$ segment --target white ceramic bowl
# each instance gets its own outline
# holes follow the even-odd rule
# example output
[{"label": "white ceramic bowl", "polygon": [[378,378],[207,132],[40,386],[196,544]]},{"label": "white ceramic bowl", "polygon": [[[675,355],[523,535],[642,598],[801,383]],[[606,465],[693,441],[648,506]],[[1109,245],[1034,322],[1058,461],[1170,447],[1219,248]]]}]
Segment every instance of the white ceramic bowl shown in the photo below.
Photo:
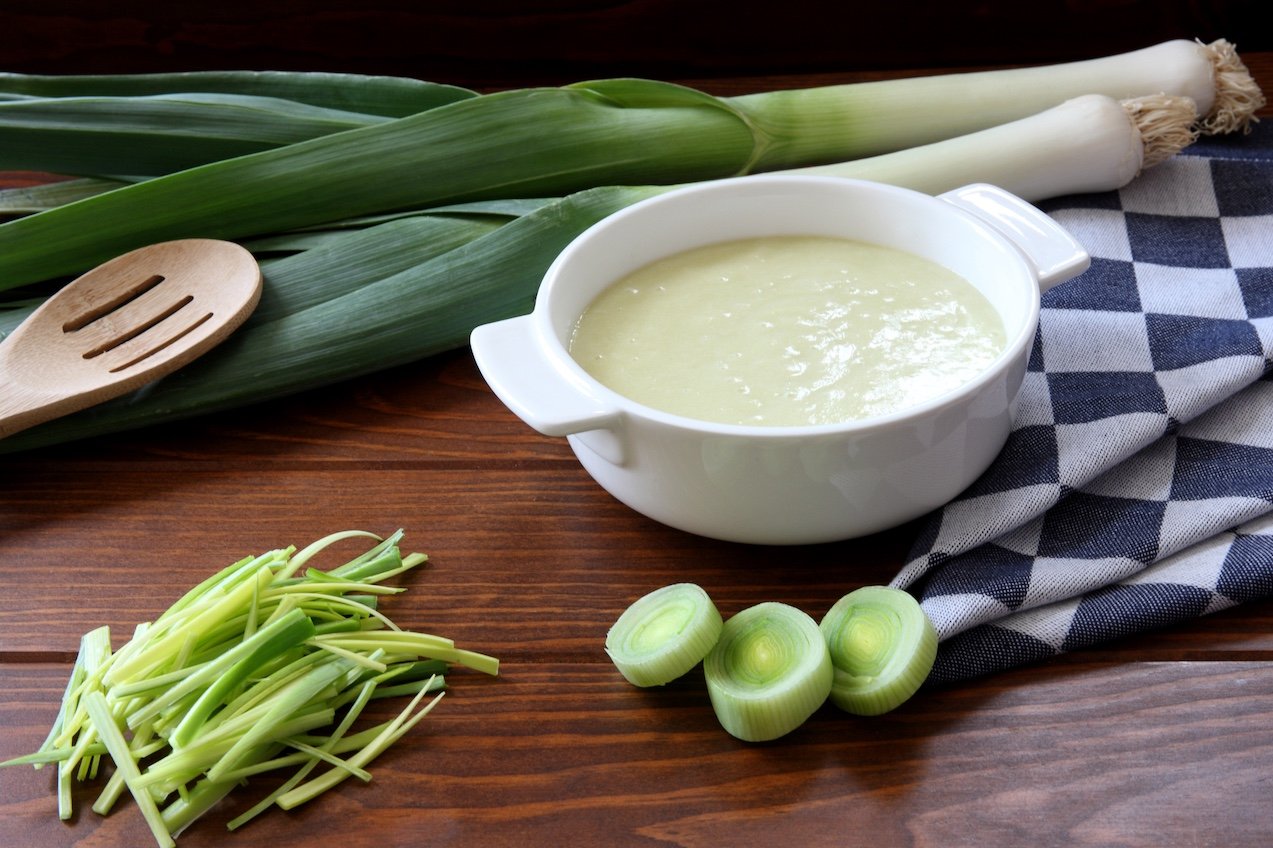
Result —
[{"label": "white ceramic bowl", "polygon": [[[903,523],[949,501],[984,471],[1006,441],[1037,325],[1040,291],[1087,269],[1089,256],[1069,234],[1035,207],[993,186],[973,185],[936,197],[881,184],[829,177],[772,175],[708,182],[670,191],[620,211],[586,230],[560,254],[545,276],[532,314],[478,327],[470,339],[477,364],[492,389],[514,413],[543,434],[567,437],[581,463],[601,486],[630,507],[660,522],[701,535],[743,543],[804,544],[853,538]],[[931,401],[885,416],[830,425],[773,427],[719,424],[673,415],[635,402],[601,385],[571,358],[567,348],[571,329],[590,301],[611,283],[655,259],[711,243],[760,235],[832,235],[874,242],[923,256],[961,274],[985,294],[1002,317],[1008,340],[1004,352],[974,380]]]}]

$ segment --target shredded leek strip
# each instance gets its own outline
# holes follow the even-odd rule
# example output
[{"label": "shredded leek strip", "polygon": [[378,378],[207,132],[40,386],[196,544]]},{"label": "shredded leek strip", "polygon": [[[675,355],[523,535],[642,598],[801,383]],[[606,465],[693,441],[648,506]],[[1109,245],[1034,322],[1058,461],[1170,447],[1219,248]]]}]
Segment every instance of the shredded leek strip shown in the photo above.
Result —
[{"label": "shredded leek strip", "polygon": [[[122,771],[116,770],[107,783],[92,806],[93,811],[101,815],[107,815],[127,788]],[[130,750],[135,761],[140,763],[153,754],[157,753],[167,746],[166,740],[152,740],[153,732],[150,727],[145,727],[135,733],[129,743]]]},{"label": "shredded leek strip", "polygon": [[192,787],[186,788],[183,794],[168,803],[162,810],[163,821],[175,838],[179,837],[183,831],[240,785],[235,782],[214,783],[205,778],[196,781]]},{"label": "shredded leek strip", "polygon": [[[209,604],[217,598],[222,598],[231,590],[245,581],[259,574],[262,567],[271,567],[281,558],[286,556],[286,552],[277,550],[253,557],[245,557],[207,578],[190,590],[155,620],[155,626],[167,623],[186,614],[192,606]],[[139,641],[138,647],[145,645],[147,641]],[[150,638],[154,636],[153,626]]]},{"label": "shredded leek strip", "polygon": [[358,665],[380,672],[388,670],[386,664],[372,660],[352,650],[348,650],[337,645],[317,639],[307,641],[307,643]]},{"label": "shredded leek strip", "polygon": [[405,654],[457,663],[477,671],[492,675],[498,673],[498,661],[493,657],[455,647],[451,640],[428,634],[398,631],[366,631],[356,636],[339,633],[314,637],[314,644],[330,645],[353,650],[374,650],[399,651]]},{"label": "shredded leek strip", "polygon": [[934,663],[938,642],[934,627],[914,597],[903,590],[881,586],[867,586],[849,593],[832,606],[819,625],[828,645],[835,672],[830,698],[841,710],[860,715],[878,715],[892,710],[910,698],[925,681]]},{"label": "shredded leek strip", "polygon": [[288,592],[284,597],[284,603],[290,601],[296,604],[301,604],[307,601],[320,601],[329,604],[331,609],[345,608],[350,615],[356,615],[360,617],[374,617],[389,630],[401,630],[396,624],[386,616],[358,599],[327,594],[303,592]]},{"label": "shredded leek strip", "polygon": [[[300,753],[293,753],[276,756],[233,771],[226,775],[227,780],[241,780],[259,774],[294,765],[301,765],[313,761],[310,756]],[[342,736],[333,743],[330,749],[331,753],[340,754],[358,750],[365,747],[381,735],[393,722],[384,722],[353,734]],[[302,734],[285,737],[311,745],[324,745],[333,737],[319,737]],[[426,691],[438,691],[438,685],[427,681],[422,682],[428,684]],[[380,696],[381,689],[378,687],[373,695],[373,699]]]},{"label": "shredded leek strip", "polygon": [[[428,690],[419,692],[397,717],[374,739],[365,747],[349,758],[349,765],[356,767],[365,766],[382,753],[398,738],[432,710],[446,693],[440,692],[414,716],[407,718]],[[290,790],[275,800],[281,809],[291,809],[308,801],[345,780],[349,772],[341,770],[331,770]]]},{"label": "shredded leek strip", "polygon": [[[182,644],[187,637],[187,628],[202,632],[234,614],[237,610],[244,607],[255,591],[255,583],[270,580],[271,573],[268,567],[262,567],[255,574],[253,580],[245,581],[205,608],[192,610],[192,615],[183,621],[180,629],[169,629],[162,636],[156,635],[157,628],[152,628],[143,644],[142,652],[123,661],[115,663],[106,675],[104,682],[109,685],[154,669],[179,652]],[[222,658],[225,666],[236,660]],[[173,695],[171,700],[176,700],[177,695]]]},{"label": "shredded leek strip", "polygon": [[367,531],[356,530],[342,531],[330,534],[313,542],[290,557],[286,567],[280,570],[276,578],[279,583],[286,581],[302,568],[307,567],[310,560],[337,543],[354,538],[373,538],[377,544],[340,567],[331,570],[338,577],[341,569],[379,555],[388,548],[394,546],[404,533],[400,529],[384,539]]},{"label": "shredded leek strip", "polygon": [[364,782],[370,782],[372,774],[364,769],[356,767],[326,751],[294,740],[285,740],[285,744],[311,756],[315,760],[320,760],[348,772],[350,776],[356,777]]},{"label": "shredded leek strip", "polygon": [[208,779],[217,782],[223,779],[224,775],[246,759],[247,752],[267,741],[275,740],[274,729],[280,722],[333,684],[338,676],[346,670],[344,662],[338,659],[330,663],[317,665],[304,676],[276,695],[269,704],[261,719],[243,733],[226,752],[206,773]]},{"label": "shredded leek strip", "polygon": [[[317,748],[293,737],[284,742],[302,752],[306,759],[303,765],[280,786],[246,812],[227,823],[227,829],[234,831],[276,803],[278,799],[304,780],[317,764],[319,758],[326,760],[334,756],[334,750],[367,703],[376,687],[376,680],[364,683],[345,717],[334,731],[331,737]],[[358,773],[361,779],[370,780],[370,774],[359,768]],[[340,767],[350,767],[342,759]],[[226,779],[233,776],[233,771]]]},{"label": "shredded leek strip", "polygon": [[376,584],[343,579],[333,580],[312,580],[302,583],[275,586],[266,591],[266,600],[272,600],[291,593],[303,593],[317,595],[340,595],[350,591],[356,590],[375,595],[390,595],[399,594],[404,591],[401,587],[383,586]]},{"label": "shredded leek strip", "polygon": [[312,635],[313,626],[299,609],[259,630],[250,640],[238,644],[215,659],[201,665],[195,672],[153,699],[144,706],[130,714],[128,721],[130,727],[135,728],[143,722],[156,718],[167,708],[184,698],[198,693],[202,687],[214,684],[218,678],[242,660],[260,657],[260,652],[269,648],[275,639],[286,645],[294,644],[298,636],[302,640]]},{"label": "shredded leek strip", "polygon": [[[204,775],[227,755],[246,730],[240,725],[234,735],[224,735],[214,739],[202,739],[195,744],[179,751],[170,749],[168,754],[151,764],[137,780],[137,784],[165,795],[194,778]],[[309,712],[296,715],[268,729],[266,742],[272,743],[329,725],[336,717],[333,709],[314,708]]]},{"label": "shredded leek strip", "polygon": [[[90,661],[89,657],[96,649],[92,643],[97,637],[98,631],[92,631],[81,638],[79,651],[68,682],[62,705],[54,725],[40,750],[47,751],[65,744],[64,736],[78,732],[79,724],[76,715],[79,711],[79,692],[87,675],[87,666]],[[58,761],[56,781],[59,819],[66,821],[73,816],[72,787],[72,771],[69,765],[78,748],[68,751],[66,757]]]},{"label": "shredded leek strip", "polygon": [[436,691],[445,687],[445,679],[439,675],[431,679],[414,681],[391,686],[383,686],[378,688],[373,696],[378,699],[382,698],[412,696],[422,691]]},{"label": "shredded leek strip", "polygon": [[719,640],[704,660],[704,670],[710,699],[720,723],[730,734],[745,741],[767,741],[786,735],[804,723],[826,700],[832,687],[833,671],[830,654],[817,624],[805,612],[778,602],[766,602],[747,608],[725,621]]},{"label": "shredded leek strip", "polygon": [[72,814],[71,784],[86,757],[97,756],[89,751],[100,738],[92,723],[88,722],[87,697],[97,690],[102,673],[108,668],[112,657],[109,628],[99,627],[82,636],[79,663],[82,675],[72,694],[72,702],[65,707],[65,717],[59,739],[69,741],[69,733],[76,732],[79,736],[69,756],[58,764],[57,782],[59,807],[59,817],[66,821]]},{"label": "shredded leek strip", "polygon": [[311,651],[304,651],[288,662],[226,704],[222,710],[210,718],[205,725],[206,729],[216,728],[231,719],[236,719],[258,708],[277,693],[305,674],[314,664],[323,658]]},{"label": "shredded leek strip", "polygon": [[175,843],[150,792],[136,785],[141,773],[130,751],[128,745],[108,707],[105,696],[99,691],[92,691],[85,697],[85,705],[95,729],[110,752],[116,768],[123,773],[124,779],[154,836],[158,845],[168,848],[175,848]]},{"label": "shredded leek strip", "polygon": [[314,634],[314,624],[299,609],[243,640],[243,644],[226,654],[241,650],[244,655],[231,666],[225,669],[203,690],[198,699],[185,714],[171,736],[173,747],[180,747],[190,742],[214,710],[218,709],[229,694],[265,661],[292,647],[303,643]]},{"label": "shredded leek strip", "polygon": [[[422,687],[437,690],[445,687],[445,673],[449,666],[444,660],[428,660],[418,661],[411,657],[402,658],[380,657],[393,667],[365,681],[377,683],[371,698],[397,697],[403,695],[415,695]],[[348,688],[333,701],[334,706],[340,707],[354,699],[355,695],[353,688]]]},{"label": "shredded leek strip", "polygon": [[608,631],[605,644],[606,652],[625,679],[637,686],[645,687],[663,685],[684,675],[704,658],[715,644],[721,633],[722,619],[714,603],[703,588],[694,583],[678,583],[659,588],[639,598],[624,611]]}]

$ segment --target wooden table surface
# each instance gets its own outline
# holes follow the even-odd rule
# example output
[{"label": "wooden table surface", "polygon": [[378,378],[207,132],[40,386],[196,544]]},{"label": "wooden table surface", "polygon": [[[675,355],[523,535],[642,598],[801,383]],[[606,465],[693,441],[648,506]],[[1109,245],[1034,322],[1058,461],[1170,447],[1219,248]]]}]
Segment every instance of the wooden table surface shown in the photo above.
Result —
[{"label": "wooden table surface", "polygon": [[[928,692],[882,718],[858,719],[826,706],[798,731],[770,745],[739,743],[717,726],[699,671],[657,692],[625,684],[601,650],[607,628],[630,601],[663,583],[691,579],[708,588],[726,616],[761,600],[784,601],[819,617],[845,591],[892,577],[916,531],[911,525],[865,539],[815,547],[763,548],[713,542],[661,527],[616,503],[589,479],[563,441],[538,436],[511,415],[486,388],[466,350],[363,380],[196,421],[0,458],[0,760],[36,748],[53,718],[80,633],[109,624],[117,642],[208,573],[243,556],[342,530],[407,531],[407,545],[432,559],[386,607],[401,625],[444,635],[503,660],[498,678],[456,672],[437,711],[372,766],[371,784],[349,783],[294,812],[271,811],[228,838],[223,824],[259,796],[259,788],[217,808],[180,838],[183,846],[426,846],[565,846],[809,844],[949,846],[1267,846],[1273,842],[1273,605],[1266,601],[987,678]],[[87,809],[92,792],[76,795],[85,807],[70,824],[57,821],[51,771],[0,769],[0,846],[146,846],[151,838],[131,802],[104,820]],[[724,93],[828,79],[717,79],[707,86]],[[1245,56],[1267,91],[1273,91],[1273,53]]]}]

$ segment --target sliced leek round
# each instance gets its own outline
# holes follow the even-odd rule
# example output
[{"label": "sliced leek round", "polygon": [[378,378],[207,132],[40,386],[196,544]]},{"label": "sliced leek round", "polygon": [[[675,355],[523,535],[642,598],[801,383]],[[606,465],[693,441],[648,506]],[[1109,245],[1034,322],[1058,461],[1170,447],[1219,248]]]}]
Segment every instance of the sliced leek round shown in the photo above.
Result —
[{"label": "sliced leek round", "polygon": [[799,727],[826,701],[832,685],[833,671],[829,651],[816,623],[804,612],[782,603],[765,602],[744,610],[726,621],[719,640],[703,663],[711,703],[722,726],[735,737],[747,741],[766,741],[780,737]]},{"label": "sliced leek round", "polygon": [[829,610],[820,623],[820,629],[828,645],[834,670],[834,681],[829,698],[841,709],[857,715],[878,715],[892,710],[911,697],[926,679],[934,663],[938,640],[934,627],[913,596],[903,590],[881,586],[867,586],[845,595]]},{"label": "sliced leek round", "polygon": [[706,656],[718,639],[722,626],[722,617],[705,590],[692,582],[666,585],[640,598],[625,610],[606,635],[605,650],[623,676],[636,686],[646,687],[666,684],[684,675]]}]

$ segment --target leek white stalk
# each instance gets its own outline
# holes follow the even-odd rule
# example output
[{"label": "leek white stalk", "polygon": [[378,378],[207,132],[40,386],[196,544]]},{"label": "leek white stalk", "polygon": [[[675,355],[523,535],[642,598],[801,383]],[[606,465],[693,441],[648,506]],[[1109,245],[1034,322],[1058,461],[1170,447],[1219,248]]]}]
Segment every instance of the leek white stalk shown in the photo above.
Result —
[{"label": "leek white stalk", "polygon": [[1118,190],[1142,171],[1166,160],[1195,141],[1198,133],[1195,106],[1188,98],[1164,95],[1147,96],[1119,102],[1107,96],[1092,94],[1078,97],[1034,115],[957,138],[874,157],[830,165],[789,170],[793,173],[825,174],[884,182],[936,195],[974,181],[992,183],[1032,202],[1067,194]]},{"label": "leek white stalk", "polygon": [[[766,144],[758,148],[751,170],[769,170],[879,154],[924,145],[1006,123],[1085,94],[1101,94],[1117,100],[1160,94],[1192,99],[1205,132],[1230,132],[1246,128],[1265,99],[1230,42],[1221,39],[1209,44],[1179,39],[1116,55],[1052,65],[908,78],[746,95],[727,100],[749,118]],[[822,117],[815,131],[808,131],[809,113],[816,109]]]},{"label": "leek white stalk", "polygon": [[816,623],[803,611],[777,602],[765,602],[743,610],[725,621],[719,640],[703,663],[710,700],[721,725],[732,735],[745,741],[766,741],[782,737],[799,727],[825,702],[832,688],[833,670],[829,649]]},{"label": "leek white stalk", "polygon": [[704,658],[716,643],[722,628],[722,618],[707,592],[693,583],[679,583],[662,587],[638,599],[623,612],[607,633],[605,650],[622,675],[632,684],[642,687],[663,685],[684,675]]}]

